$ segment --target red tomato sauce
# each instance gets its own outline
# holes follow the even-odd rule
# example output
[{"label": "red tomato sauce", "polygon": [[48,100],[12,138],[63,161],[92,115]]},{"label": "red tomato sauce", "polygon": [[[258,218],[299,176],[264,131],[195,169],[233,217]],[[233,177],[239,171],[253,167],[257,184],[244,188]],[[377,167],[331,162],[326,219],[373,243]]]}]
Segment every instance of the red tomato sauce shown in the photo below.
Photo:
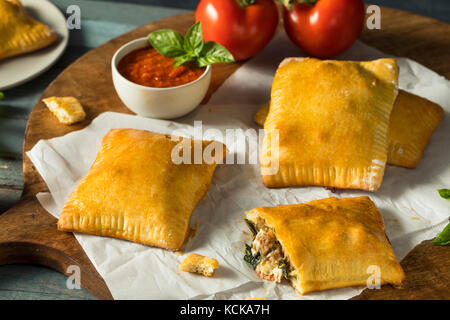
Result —
[{"label": "red tomato sauce", "polygon": [[206,68],[201,68],[197,66],[192,62],[187,62],[176,68],[173,68],[174,58],[169,58],[160,54],[154,49],[150,47],[146,47],[132,51],[123,57],[118,64],[118,72],[127,79],[137,84],[150,87],[164,88],[178,86],[191,82],[199,78],[204,72]]}]

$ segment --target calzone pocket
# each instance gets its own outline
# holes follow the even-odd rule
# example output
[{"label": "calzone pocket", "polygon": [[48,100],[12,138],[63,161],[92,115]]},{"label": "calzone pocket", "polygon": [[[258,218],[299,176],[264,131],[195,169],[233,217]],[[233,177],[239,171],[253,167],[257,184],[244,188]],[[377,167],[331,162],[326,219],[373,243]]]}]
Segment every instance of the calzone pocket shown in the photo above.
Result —
[{"label": "calzone pocket", "polygon": [[[207,194],[216,166],[226,154],[226,147],[220,142],[194,140],[133,129],[112,129],[104,137],[96,159],[88,173],[80,182],[65,204],[58,222],[58,230],[77,232],[119,238],[172,250],[180,249],[186,236],[190,217],[197,204]],[[178,147],[183,146],[194,149],[196,143],[202,153],[207,151],[213,156],[208,163],[201,158],[201,163],[188,163],[180,161]],[[194,152],[187,159],[192,160]]]},{"label": "calzone pocket", "polygon": [[376,191],[382,183],[387,157],[387,140],[390,114],[398,91],[398,67],[394,59],[383,59],[367,62],[321,60],[310,58],[287,58],[280,65],[276,73],[272,87],[270,108],[264,127],[265,132],[260,159],[264,185],[268,187],[319,186]]},{"label": "calzone pocket", "polygon": [[[333,197],[301,204],[281,205],[274,207],[260,207],[246,212],[247,222],[253,234],[253,243],[247,246],[245,260],[253,265],[260,278],[279,282],[285,277],[300,294],[316,291],[352,286],[364,286],[368,283],[400,285],[405,276],[386,236],[383,218],[373,202],[367,196],[338,199]],[[374,275],[379,278],[371,279]]]}]

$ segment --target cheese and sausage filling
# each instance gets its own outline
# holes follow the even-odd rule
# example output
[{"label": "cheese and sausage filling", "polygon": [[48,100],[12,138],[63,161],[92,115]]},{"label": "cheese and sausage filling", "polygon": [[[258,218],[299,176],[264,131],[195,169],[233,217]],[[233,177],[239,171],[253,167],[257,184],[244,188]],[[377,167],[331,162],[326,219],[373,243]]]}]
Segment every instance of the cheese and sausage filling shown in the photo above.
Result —
[{"label": "cheese and sausage filling", "polygon": [[290,269],[286,261],[282,248],[273,231],[265,225],[263,219],[258,218],[256,225],[249,221],[246,221],[253,234],[254,238],[251,246],[247,246],[246,257],[245,255],[244,260],[251,264],[260,278],[273,281],[280,282],[284,276],[287,280]]}]

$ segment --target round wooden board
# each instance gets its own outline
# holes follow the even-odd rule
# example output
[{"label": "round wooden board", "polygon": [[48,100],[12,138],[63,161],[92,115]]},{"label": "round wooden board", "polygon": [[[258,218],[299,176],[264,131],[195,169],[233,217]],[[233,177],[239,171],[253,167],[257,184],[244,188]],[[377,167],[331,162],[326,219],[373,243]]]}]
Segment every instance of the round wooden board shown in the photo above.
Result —
[{"label": "round wooden board", "polygon": [[[145,36],[151,31],[162,28],[173,28],[184,34],[194,20],[194,13],[187,13],[148,24],[112,40],[84,55],[61,73],[43,93],[42,98],[50,96],[74,96],[80,99],[87,112],[87,119],[82,123],[72,126],[61,125],[49,112],[42,102],[38,102],[29,117],[24,145],[23,165],[25,186],[21,201],[14,207],[0,216],[0,264],[23,263],[33,263],[45,265],[65,274],[69,265],[79,265],[81,272],[82,286],[98,297],[104,299],[112,299],[111,293],[83,250],[71,233],[59,232],[56,227],[56,219],[41,207],[35,197],[36,193],[49,190],[25,153],[31,149],[40,139],[46,139],[64,135],[72,131],[82,129],[101,113],[107,111],[131,113],[122,103],[113,88],[111,77],[110,62],[114,52],[123,44],[136,38]],[[405,56],[415,60],[443,75],[450,79],[450,25],[437,20],[393,9],[382,8],[382,17],[381,30],[364,30],[361,36],[362,41],[387,53],[399,56]],[[432,246],[429,241],[423,241],[401,261],[407,276],[401,289],[385,286],[380,290],[366,290],[354,299],[435,299],[450,298],[450,251],[449,247]],[[207,99],[241,64],[213,65],[213,79]]]}]

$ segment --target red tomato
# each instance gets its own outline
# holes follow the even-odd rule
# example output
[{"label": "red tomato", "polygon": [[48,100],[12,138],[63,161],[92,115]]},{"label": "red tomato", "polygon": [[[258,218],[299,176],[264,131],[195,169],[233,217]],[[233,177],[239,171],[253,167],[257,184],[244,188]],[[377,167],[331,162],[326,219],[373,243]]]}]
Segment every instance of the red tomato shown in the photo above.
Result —
[{"label": "red tomato", "polygon": [[363,27],[365,15],[364,5],[362,0],[319,0],[314,5],[308,4],[296,3],[291,10],[284,9],[284,23],[286,32],[292,41],[304,51],[311,55],[322,58],[327,58],[335,56],[343,52],[349,48],[358,37]]},{"label": "red tomato", "polygon": [[[205,41],[216,41],[228,49],[233,55],[236,60],[245,60],[257,54],[266,46],[273,36],[276,30],[278,22],[278,12],[276,4],[271,0],[201,0],[196,10],[196,22],[201,21]],[[249,3],[245,6],[243,3]]]}]

